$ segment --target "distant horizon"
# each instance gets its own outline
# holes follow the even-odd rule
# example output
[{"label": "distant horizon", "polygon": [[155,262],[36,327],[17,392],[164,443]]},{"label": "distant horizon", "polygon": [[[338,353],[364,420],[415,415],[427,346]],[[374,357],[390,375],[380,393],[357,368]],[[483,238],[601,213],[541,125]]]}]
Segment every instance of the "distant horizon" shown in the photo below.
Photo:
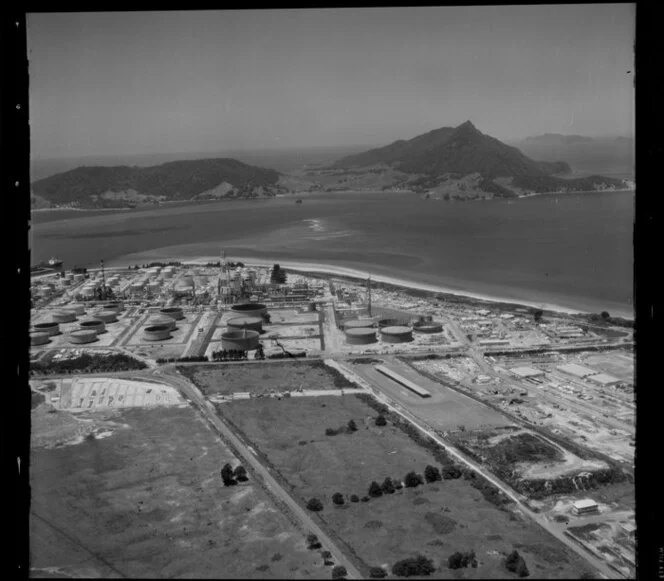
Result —
[{"label": "distant horizon", "polygon": [[350,147],[354,144],[383,145],[471,119],[481,132],[511,143],[537,134],[624,135],[634,134],[634,4],[479,6],[129,12],[34,13],[28,14],[29,104],[31,143],[35,159],[165,154],[180,152],[281,150],[320,147]]}]

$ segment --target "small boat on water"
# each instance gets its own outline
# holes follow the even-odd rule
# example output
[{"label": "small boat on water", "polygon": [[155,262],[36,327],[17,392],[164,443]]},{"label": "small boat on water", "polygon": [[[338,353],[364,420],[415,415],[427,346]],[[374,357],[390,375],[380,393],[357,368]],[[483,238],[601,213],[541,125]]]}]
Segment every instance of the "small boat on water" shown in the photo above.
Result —
[{"label": "small boat on water", "polygon": [[302,199],[298,199],[294,202],[297,204],[302,204]]},{"label": "small boat on water", "polygon": [[54,256],[49,259],[48,264],[49,266],[53,267],[62,265],[62,260]]}]

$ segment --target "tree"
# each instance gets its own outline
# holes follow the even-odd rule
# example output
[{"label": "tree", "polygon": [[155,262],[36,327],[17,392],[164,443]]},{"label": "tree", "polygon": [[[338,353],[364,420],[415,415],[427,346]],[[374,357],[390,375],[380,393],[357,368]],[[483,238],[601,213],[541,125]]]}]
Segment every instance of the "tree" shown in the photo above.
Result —
[{"label": "tree", "polygon": [[413,471],[407,474],[404,479],[404,483],[406,487],[416,487],[421,484],[423,484],[422,476],[418,474]]},{"label": "tree", "polygon": [[601,318],[606,321],[609,319],[610,319],[610,314],[606,311],[602,311],[600,314]]},{"label": "tree", "polygon": [[375,425],[378,426],[384,426],[388,423],[387,422],[385,418],[382,414],[380,414],[376,417],[375,421]]},{"label": "tree", "polygon": [[310,499],[307,503],[306,508],[312,511],[317,512],[322,510],[323,506],[322,502],[318,499],[314,497]]},{"label": "tree", "polygon": [[527,566],[523,557],[519,554],[517,550],[515,550],[507,556],[505,562],[505,566],[508,571],[515,573],[520,577],[525,577],[529,576],[529,572]]},{"label": "tree", "polygon": [[326,560],[331,558],[332,556],[331,552],[326,550],[321,552],[321,557]]},{"label": "tree", "polygon": [[370,486],[368,491],[368,495],[375,498],[378,497],[382,496],[383,493],[379,484],[375,481],[373,481]]},{"label": "tree", "polygon": [[318,549],[322,546],[318,538],[315,534],[311,533],[309,533],[306,538],[307,542],[307,547],[311,550]]},{"label": "tree", "polygon": [[345,578],[347,574],[347,570],[344,566],[338,565],[333,568],[332,573],[332,579],[338,579]]},{"label": "tree", "polygon": [[384,481],[381,487],[383,493],[388,494],[393,494],[395,491],[394,483],[390,477],[387,477]]},{"label": "tree", "polygon": [[404,559],[396,563],[392,568],[392,572],[394,575],[406,577],[413,576],[427,576],[436,570],[431,559],[429,559],[422,555],[417,555],[416,557]]},{"label": "tree", "polygon": [[387,573],[383,568],[379,567],[371,567],[370,570],[370,578],[383,578],[387,576]]},{"label": "tree", "polygon": [[460,468],[455,465],[452,465],[443,467],[442,474],[442,479],[456,479],[462,477],[462,472]]},{"label": "tree", "polygon": [[236,483],[233,477],[234,476],[234,472],[231,465],[228,463],[223,466],[221,470],[221,477],[223,482],[225,486],[229,486]]},{"label": "tree", "polygon": [[351,494],[350,501],[354,503],[360,502],[358,501],[360,500],[359,497],[357,495],[353,494],[352,496]]},{"label": "tree", "polygon": [[441,480],[441,476],[440,472],[438,468],[430,465],[427,465],[425,469],[424,474],[426,482],[430,483],[435,482]]},{"label": "tree", "polygon": [[463,554],[457,551],[451,555],[448,559],[448,568],[453,569],[458,569],[462,567],[463,558]]},{"label": "tree", "polygon": [[235,479],[241,482],[247,481],[248,480],[247,473],[246,469],[241,465],[238,465],[234,471],[234,475]]},{"label": "tree", "polygon": [[354,420],[351,419],[348,423],[347,425],[348,429],[349,432],[353,432],[358,430],[357,426]]},{"label": "tree", "polygon": [[539,323],[540,322],[543,316],[543,310],[539,309],[536,309],[533,314],[535,323]]},{"label": "tree", "polygon": [[331,497],[335,505],[343,505],[344,503],[344,498],[342,494],[338,492]]}]

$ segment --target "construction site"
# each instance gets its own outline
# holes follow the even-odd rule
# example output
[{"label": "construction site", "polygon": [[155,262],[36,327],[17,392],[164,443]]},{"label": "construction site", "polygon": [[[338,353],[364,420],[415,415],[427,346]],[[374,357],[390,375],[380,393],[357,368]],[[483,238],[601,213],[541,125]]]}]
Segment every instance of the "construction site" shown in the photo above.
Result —
[{"label": "construction site", "polygon": [[[307,501],[317,490],[298,480],[300,469],[324,474],[316,454],[354,460],[352,482],[380,477],[366,470],[381,468],[369,455],[378,432],[367,418],[382,408],[390,426],[423,435],[414,443],[396,429],[384,445],[397,450],[388,477],[414,468],[404,456],[435,462],[445,455],[486,481],[487,511],[499,496],[531,534],[543,528],[554,537],[541,537],[539,549],[522,549],[543,578],[574,575],[587,569],[606,578],[629,578],[634,572],[633,518],[633,460],[635,425],[633,329],[520,306],[448,296],[331,275],[301,273],[272,266],[231,262],[222,251],[219,260],[164,263],[125,267],[37,273],[32,282],[31,352],[33,392],[58,414],[85,414],[113,414],[148,408],[157,410],[193,406],[251,471],[271,471],[274,482],[260,490],[288,519],[291,535],[304,535],[315,527],[337,563],[345,564],[349,577],[366,576],[376,565],[388,570],[395,547],[375,541],[370,548],[355,532],[351,510],[340,512],[329,502],[335,490],[317,493],[325,507],[315,521],[307,517]],[[85,442],[83,433],[74,436],[70,419],[59,437],[56,416],[42,415],[43,432],[35,432],[34,447],[51,449],[56,441]],[[386,539],[410,518],[396,495],[381,519]],[[515,543],[505,540],[484,548],[480,574],[497,578],[492,555],[507,551]],[[566,554],[569,567],[559,571],[541,555],[545,544]],[[351,432],[338,426],[352,419],[362,433],[362,451],[348,439]],[[484,546],[470,522],[466,535],[469,546]],[[291,547],[301,566],[326,576]],[[429,493],[427,502],[440,502],[447,493]],[[473,500],[459,480],[455,494]],[[507,520],[496,517],[496,530],[505,530]],[[581,501],[598,510],[573,508]],[[120,432],[101,426],[99,434]]]}]

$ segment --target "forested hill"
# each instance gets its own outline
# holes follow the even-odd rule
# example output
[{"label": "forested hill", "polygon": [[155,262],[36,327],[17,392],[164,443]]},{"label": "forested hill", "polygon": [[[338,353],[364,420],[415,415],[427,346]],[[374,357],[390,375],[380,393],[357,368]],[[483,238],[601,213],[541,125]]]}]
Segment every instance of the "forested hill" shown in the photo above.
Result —
[{"label": "forested hill", "polygon": [[115,207],[149,202],[223,198],[239,198],[272,196],[281,191],[278,181],[280,175],[277,171],[249,165],[233,159],[222,158],[171,162],[149,167],[134,167],[124,166],[108,167],[98,166],[92,167],[84,166],[39,180],[32,183],[32,193],[36,200],[42,200],[54,206],[93,207]]}]

